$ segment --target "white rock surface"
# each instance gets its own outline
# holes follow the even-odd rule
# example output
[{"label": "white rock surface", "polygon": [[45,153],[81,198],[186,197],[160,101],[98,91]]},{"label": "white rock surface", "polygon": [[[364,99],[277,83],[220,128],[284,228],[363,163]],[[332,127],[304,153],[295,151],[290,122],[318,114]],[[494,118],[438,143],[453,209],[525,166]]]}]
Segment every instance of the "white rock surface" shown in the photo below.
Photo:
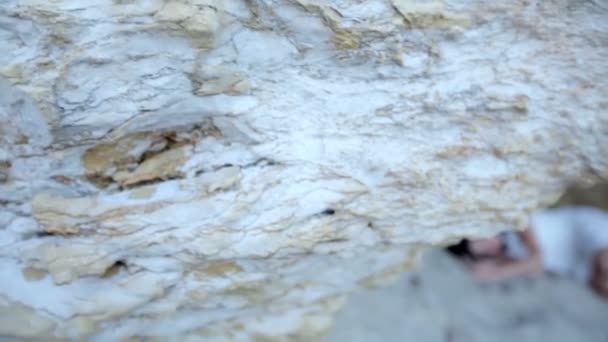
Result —
[{"label": "white rock surface", "polygon": [[187,340],[307,339],[327,329],[342,297],[361,284],[370,285],[409,265],[420,243],[439,243],[464,235],[489,234],[498,229],[521,227],[529,211],[555,200],[564,185],[574,180],[593,181],[608,175],[608,121],[605,93],[608,83],[608,7],[601,2],[553,0],[512,2],[380,0],[356,1],[274,0],[0,0],[0,273],[0,336],[115,340],[142,337]]}]

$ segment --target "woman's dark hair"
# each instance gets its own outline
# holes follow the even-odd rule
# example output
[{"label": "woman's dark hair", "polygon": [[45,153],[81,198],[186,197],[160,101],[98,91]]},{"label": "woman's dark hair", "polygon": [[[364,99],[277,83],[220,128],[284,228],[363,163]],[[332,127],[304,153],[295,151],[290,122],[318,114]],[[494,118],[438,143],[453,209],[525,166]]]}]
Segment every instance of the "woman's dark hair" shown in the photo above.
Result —
[{"label": "woman's dark hair", "polygon": [[[488,257],[492,258],[496,256],[477,255],[472,252],[470,246],[470,240],[464,238],[459,243],[447,247],[446,250],[455,257],[463,259],[474,260],[472,261],[483,259]],[[502,252],[506,251],[507,246],[504,240],[504,236],[501,232],[500,239],[501,237],[501,250]]]},{"label": "woman's dark hair", "polygon": [[446,249],[449,253],[456,257],[461,258],[469,258],[473,257],[469,247],[469,240],[467,239],[463,239],[457,244],[449,246]]}]

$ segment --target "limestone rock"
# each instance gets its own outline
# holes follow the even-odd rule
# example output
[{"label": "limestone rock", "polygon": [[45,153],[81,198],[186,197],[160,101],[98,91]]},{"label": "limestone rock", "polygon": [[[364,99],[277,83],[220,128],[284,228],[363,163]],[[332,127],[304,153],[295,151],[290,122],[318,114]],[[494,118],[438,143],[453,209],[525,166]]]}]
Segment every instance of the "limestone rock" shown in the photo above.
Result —
[{"label": "limestone rock", "polygon": [[205,48],[212,48],[215,44],[215,36],[216,32],[219,28],[218,7],[222,1],[209,0],[197,1],[179,1],[170,1],[164,2],[162,6],[155,16],[158,21],[162,23],[167,23],[168,28],[178,33],[186,33],[198,47]]},{"label": "limestone rock", "polygon": [[229,69],[219,66],[200,66],[193,76],[193,81],[197,83],[198,89],[195,90],[196,94],[201,96],[222,94],[233,95],[238,95],[248,93],[251,86],[245,75],[241,72]]},{"label": "limestone rock", "polygon": [[186,146],[180,148],[172,149],[162,152],[158,155],[144,161],[134,170],[120,175],[116,175],[115,179],[121,183],[127,186],[140,183],[142,182],[167,179],[181,176],[179,169],[187,160],[189,150]]},{"label": "limestone rock", "polygon": [[423,246],[524,226],[531,210],[553,203],[571,183],[590,184],[608,177],[608,118],[604,91],[608,86],[608,9],[598,2],[553,0],[516,2],[380,0],[361,1],[277,0],[68,0],[2,0],[0,7],[0,274],[0,311],[16,313],[0,319],[0,335],[16,338],[107,341],[130,340],[313,340],[331,326],[331,316],[355,288],[381,285],[412,265]]},{"label": "limestone rock", "polygon": [[391,0],[393,5],[398,13],[403,16],[404,19],[409,26],[415,28],[431,28],[435,27],[442,28],[453,26],[465,26],[469,24],[470,18],[465,14],[458,14],[446,9],[445,4],[441,1],[400,0]]},{"label": "limestone rock", "polygon": [[49,336],[56,323],[50,318],[46,316],[42,313],[38,313],[33,309],[18,303],[12,302],[3,297],[0,297],[0,334],[12,336],[29,337]]}]

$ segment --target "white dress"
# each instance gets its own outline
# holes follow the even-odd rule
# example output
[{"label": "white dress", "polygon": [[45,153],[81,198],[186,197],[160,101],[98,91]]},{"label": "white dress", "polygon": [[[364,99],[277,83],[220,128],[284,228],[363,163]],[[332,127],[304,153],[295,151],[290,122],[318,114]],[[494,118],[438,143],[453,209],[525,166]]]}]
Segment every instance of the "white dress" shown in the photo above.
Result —
[{"label": "white dress", "polygon": [[572,206],[543,210],[533,215],[531,219],[531,228],[541,251],[544,270],[562,275],[570,276],[582,282],[587,282],[590,277],[593,257],[597,251],[603,248],[608,248],[608,213],[597,208],[580,206]]}]

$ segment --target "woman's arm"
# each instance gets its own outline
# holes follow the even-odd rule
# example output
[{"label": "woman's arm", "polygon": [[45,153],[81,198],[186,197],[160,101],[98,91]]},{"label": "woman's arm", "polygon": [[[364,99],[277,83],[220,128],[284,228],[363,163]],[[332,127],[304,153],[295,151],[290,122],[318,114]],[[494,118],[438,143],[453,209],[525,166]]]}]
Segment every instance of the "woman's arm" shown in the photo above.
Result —
[{"label": "woman's arm", "polygon": [[532,275],[540,273],[542,267],[539,259],[531,257],[523,260],[509,261],[502,263],[498,263],[480,262],[472,265],[472,271],[477,279],[484,281],[501,281],[510,278],[527,275]]},{"label": "woman's arm", "polygon": [[476,263],[471,266],[472,271],[478,280],[487,281],[498,281],[518,276],[539,274],[542,269],[541,256],[541,251],[534,235],[530,229],[519,234],[529,251],[529,255],[526,259],[518,260],[507,260],[500,262],[480,262]]}]

